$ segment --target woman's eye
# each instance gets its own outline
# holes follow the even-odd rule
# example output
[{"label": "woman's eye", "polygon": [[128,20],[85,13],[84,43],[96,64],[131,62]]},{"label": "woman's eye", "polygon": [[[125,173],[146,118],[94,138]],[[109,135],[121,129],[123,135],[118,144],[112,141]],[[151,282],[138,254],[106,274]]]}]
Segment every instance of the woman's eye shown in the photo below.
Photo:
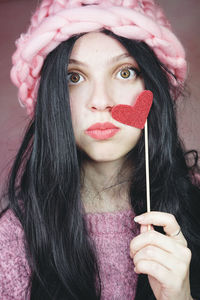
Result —
[{"label": "woman's eye", "polygon": [[139,73],[136,69],[127,67],[125,68],[124,68],[120,70],[119,71],[117,74],[117,78],[119,79],[123,78],[124,79],[131,79],[136,78],[139,74]]},{"label": "woman's eye", "polygon": [[79,73],[75,72],[70,72],[69,74],[68,72],[67,80],[68,78],[68,83],[74,85],[72,84],[76,84],[79,83],[83,81],[83,78]]}]

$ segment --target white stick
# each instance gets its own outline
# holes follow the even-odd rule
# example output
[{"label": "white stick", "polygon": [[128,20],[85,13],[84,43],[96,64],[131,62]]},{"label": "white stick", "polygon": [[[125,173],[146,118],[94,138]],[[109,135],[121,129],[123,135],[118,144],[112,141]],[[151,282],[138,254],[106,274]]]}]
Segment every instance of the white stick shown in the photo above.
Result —
[{"label": "white stick", "polygon": [[[145,159],[146,175],[146,192],[147,208],[147,212],[150,212],[150,189],[149,172],[149,155],[148,138],[148,124],[146,119],[145,128]],[[151,225],[148,225],[148,230],[151,230]]]}]

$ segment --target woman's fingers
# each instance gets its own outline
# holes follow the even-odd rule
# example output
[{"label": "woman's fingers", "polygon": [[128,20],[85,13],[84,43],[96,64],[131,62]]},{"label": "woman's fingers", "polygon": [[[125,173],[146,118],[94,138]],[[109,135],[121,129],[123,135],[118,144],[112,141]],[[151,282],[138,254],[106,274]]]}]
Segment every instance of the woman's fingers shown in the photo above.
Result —
[{"label": "woman's fingers", "polygon": [[[169,253],[173,253],[174,256],[181,260],[182,258],[188,262],[191,260],[191,251],[187,247],[187,243],[182,233],[180,231],[178,235],[172,236],[170,235],[176,234],[180,227],[173,215],[167,213],[157,212],[149,212],[151,213],[146,213],[135,218],[136,221],[141,224],[140,232],[141,234],[136,237],[131,241],[130,246],[130,254],[133,259],[134,254],[143,248],[147,246],[155,246]],[[152,225],[158,226],[162,226],[167,235],[164,235],[154,230]],[[151,231],[148,230],[148,225],[151,225]]]},{"label": "woman's fingers", "polygon": [[[147,274],[150,285],[157,299],[185,299],[185,296],[190,295],[189,280],[189,268],[191,257],[191,252],[187,247],[187,243],[174,216],[168,213],[154,212],[150,212],[135,218],[135,221],[141,225],[140,230],[140,234],[133,239],[130,244],[130,255],[132,258],[135,265],[135,272],[140,273]],[[152,225],[157,226],[162,226],[166,234],[165,235],[155,231]],[[149,230],[149,225],[151,226],[151,230]]]},{"label": "woman's fingers", "polygon": [[139,235],[132,240],[130,244],[130,250],[132,254],[133,255],[141,249],[149,245],[153,245],[170,253],[173,253],[175,256],[180,258],[180,255],[189,255],[185,252],[187,252],[190,250],[187,248],[182,244],[178,243],[174,243],[173,239],[160,233],[153,230],[151,230],[143,233]]},{"label": "woman's fingers", "polygon": [[[160,264],[154,261],[142,260],[141,260],[135,269],[135,272],[139,274],[141,273],[144,274],[151,276],[159,282],[160,286],[164,286],[166,290],[170,290],[169,294],[173,295],[174,292],[174,294],[178,293],[175,291],[180,291],[182,287],[183,278],[183,274],[179,274],[182,276],[177,276],[177,274],[172,273],[172,272]],[[171,298],[170,296],[170,299],[178,299],[176,298]],[[159,291],[160,287],[158,287]]]},{"label": "woman's fingers", "polygon": [[[174,256],[162,249],[151,245],[150,245],[143,248],[134,255],[133,261],[136,268],[136,272],[138,269],[138,267],[142,261],[151,261],[155,263],[157,263],[161,265],[168,270],[172,271],[172,273],[177,274],[185,274],[188,268],[188,264],[187,260],[184,259],[183,261]],[[173,267],[176,266],[176,268]]]},{"label": "woman's fingers", "polygon": [[[149,226],[147,225],[143,225],[143,223],[140,227],[140,233],[143,233],[149,231],[149,227],[148,229]],[[150,226],[150,230],[154,230],[153,226],[151,224]]]},{"label": "woman's fingers", "polygon": [[140,224],[144,224],[146,225],[151,224],[157,226],[162,226],[166,234],[174,239],[175,239],[180,242],[186,246],[187,246],[187,243],[181,231],[180,232],[180,227],[175,218],[172,214],[165,213],[159,212],[154,212],[151,212],[143,214],[134,218],[134,220]]}]

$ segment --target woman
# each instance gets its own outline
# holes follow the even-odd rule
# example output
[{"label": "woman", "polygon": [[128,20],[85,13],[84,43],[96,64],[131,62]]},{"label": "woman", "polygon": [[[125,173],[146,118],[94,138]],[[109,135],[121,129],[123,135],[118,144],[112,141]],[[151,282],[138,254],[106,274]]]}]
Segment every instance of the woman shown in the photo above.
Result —
[{"label": "woman", "polygon": [[[199,189],[191,183],[191,171],[186,164],[183,150],[178,139],[174,109],[174,101],[184,80],[186,68],[182,46],[171,32],[168,23],[157,6],[151,1],[120,1],[114,5],[111,1],[43,1],[32,18],[32,23],[26,35],[22,35],[18,43],[18,49],[13,59],[12,80],[18,85],[21,104],[25,106],[31,118],[30,123],[12,169],[8,187],[9,206],[1,215],[1,252],[0,277],[1,287],[0,294],[2,299],[151,299],[167,300],[200,299],[198,278],[200,245],[199,236]],[[148,118],[149,134],[151,200],[152,212],[146,213],[146,190],[143,130],[119,122],[112,117],[112,109],[119,104],[132,106],[144,90],[150,90],[153,94],[153,102]]]}]

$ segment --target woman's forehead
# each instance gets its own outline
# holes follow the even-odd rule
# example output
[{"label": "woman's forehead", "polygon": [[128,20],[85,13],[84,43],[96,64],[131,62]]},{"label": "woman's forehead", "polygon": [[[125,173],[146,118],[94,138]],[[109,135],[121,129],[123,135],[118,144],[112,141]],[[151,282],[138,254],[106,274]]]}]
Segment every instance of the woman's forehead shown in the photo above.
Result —
[{"label": "woman's forehead", "polygon": [[120,60],[128,58],[134,60],[130,55],[126,49],[119,41],[114,38],[109,36],[104,33],[100,32],[90,32],[92,33],[87,33],[82,36],[75,42],[70,58],[70,63],[74,63],[78,62],[87,64],[91,64],[97,60],[103,63],[107,64],[111,64],[116,62]]}]

